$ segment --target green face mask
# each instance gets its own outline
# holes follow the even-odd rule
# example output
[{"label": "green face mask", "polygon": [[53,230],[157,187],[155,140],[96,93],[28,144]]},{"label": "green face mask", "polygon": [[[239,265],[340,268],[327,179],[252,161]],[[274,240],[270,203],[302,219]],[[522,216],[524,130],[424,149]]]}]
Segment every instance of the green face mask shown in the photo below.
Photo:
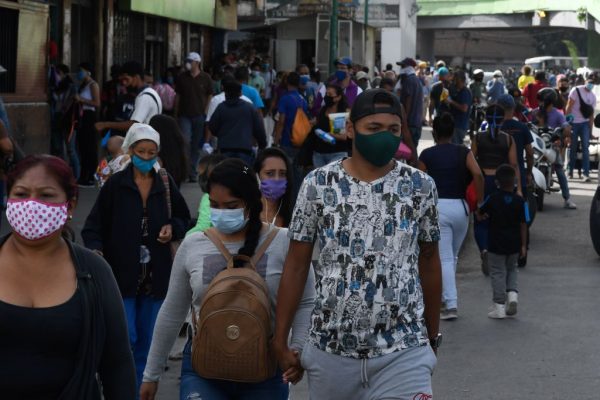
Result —
[{"label": "green face mask", "polygon": [[400,144],[401,140],[400,136],[395,135],[389,131],[382,131],[370,135],[362,134],[356,131],[354,140],[356,148],[367,161],[377,167],[383,167],[392,159]]}]

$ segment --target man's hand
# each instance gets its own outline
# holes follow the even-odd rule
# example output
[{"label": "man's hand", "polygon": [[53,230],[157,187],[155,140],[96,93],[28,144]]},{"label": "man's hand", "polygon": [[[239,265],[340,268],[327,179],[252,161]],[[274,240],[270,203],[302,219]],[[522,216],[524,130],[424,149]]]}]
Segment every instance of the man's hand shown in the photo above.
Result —
[{"label": "man's hand", "polygon": [[140,400],[154,400],[158,389],[158,382],[143,382],[140,388]]},{"label": "man's hand", "polygon": [[161,243],[165,244],[171,241],[172,237],[172,225],[168,224],[162,227],[159,233],[159,236],[157,240]]},{"label": "man's hand", "polygon": [[527,248],[526,246],[522,246],[520,252],[520,256],[521,258],[525,258],[527,255]]},{"label": "man's hand", "polygon": [[304,371],[300,363],[299,351],[289,349],[288,345],[279,345],[274,342],[273,347],[279,366],[283,372],[283,379],[284,383],[291,383],[295,385],[302,379]]}]

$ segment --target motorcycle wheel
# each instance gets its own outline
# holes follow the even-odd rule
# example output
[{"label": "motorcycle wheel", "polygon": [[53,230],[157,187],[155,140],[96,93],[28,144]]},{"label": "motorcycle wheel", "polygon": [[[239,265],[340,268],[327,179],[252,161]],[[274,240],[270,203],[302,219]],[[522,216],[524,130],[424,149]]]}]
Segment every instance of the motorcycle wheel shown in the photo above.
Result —
[{"label": "motorcycle wheel", "polygon": [[600,188],[599,186],[592,201],[590,212],[590,233],[592,241],[594,248],[598,255],[600,255]]},{"label": "motorcycle wheel", "polygon": [[545,193],[544,191],[540,189],[536,189],[536,203],[537,211],[543,211],[544,207],[544,199]]},{"label": "motorcycle wheel", "polygon": [[527,198],[527,202],[529,210],[529,221],[528,226],[532,225],[535,219],[537,211],[538,204],[537,203],[537,198],[532,192],[528,191]]}]

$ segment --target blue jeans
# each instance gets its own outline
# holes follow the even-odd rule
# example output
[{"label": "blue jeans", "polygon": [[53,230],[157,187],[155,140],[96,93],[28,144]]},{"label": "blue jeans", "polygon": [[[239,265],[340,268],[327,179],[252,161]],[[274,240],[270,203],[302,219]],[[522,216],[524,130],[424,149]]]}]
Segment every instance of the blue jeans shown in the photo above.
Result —
[{"label": "blue jeans", "polygon": [[411,133],[412,138],[415,148],[416,149],[420,140],[422,132],[422,126],[414,127],[413,126],[409,126],[408,128]]},{"label": "blue jeans", "polygon": [[324,153],[313,152],[313,164],[315,168],[319,168],[331,163],[342,159],[348,156],[347,152]]},{"label": "blue jeans", "polygon": [[132,349],[136,368],[137,388],[137,393],[139,393],[139,386],[141,385],[143,372],[145,368],[148,354],[150,347],[155,324],[157,316],[163,301],[145,295],[141,295],[134,298],[124,298],[123,300],[128,328],[130,344]]},{"label": "blue jeans", "polygon": [[204,140],[204,129],[206,116],[204,115],[194,117],[186,117],[180,116],[178,121],[182,132],[187,149],[189,149],[189,153],[190,169],[188,173],[190,177],[197,177],[197,169],[200,153],[200,148],[202,147]]},{"label": "blue jeans", "polygon": [[464,139],[467,133],[466,129],[455,128],[454,130],[452,139],[452,143],[461,145],[464,144]]},{"label": "blue jeans", "polygon": [[220,151],[220,153],[224,156],[228,158],[235,158],[240,159],[246,163],[247,163],[249,167],[253,167],[255,159],[254,155],[248,154],[250,153],[223,150],[225,151]]},{"label": "blue jeans", "polygon": [[301,185],[304,173],[302,168],[298,164],[297,158],[300,150],[301,149],[290,146],[283,146],[282,144],[281,148],[288,156],[292,164],[292,178],[293,176],[292,189],[293,199],[296,199]]},{"label": "blue jeans", "polygon": [[589,153],[590,130],[590,126],[589,122],[585,122],[581,123],[572,123],[573,130],[572,141],[570,146],[569,161],[569,167],[571,174],[574,171],[577,158],[577,151],[579,139],[581,138],[582,144],[582,167],[584,176],[589,177],[590,164]]},{"label": "blue jeans", "polygon": [[[475,218],[474,225],[474,234],[476,242],[480,252],[488,249],[489,221],[485,220],[479,221]],[[485,175],[484,188],[484,197],[487,201],[487,198],[498,190],[495,181],[495,176],[489,175]]]},{"label": "blue jeans", "polygon": [[192,367],[191,356],[191,341],[190,339],[184,347],[181,372],[180,393],[180,400],[198,400],[202,399],[219,400],[227,400],[231,399],[244,400],[287,400],[289,396],[289,388],[288,384],[283,383],[282,372],[278,370],[274,377],[259,383],[241,383],[221,380],[201,378]]},{"label": "blue jeans", "polygon": [[72,135],[71,140],[67,144],[67,153],[69,161],[69,164],[73,172],[73,174],[76,180],[80,179],[81,166],[77,149],[77,144],[75,131]]},{"label": "blue jeans", "polygon": [[554,169],[556,173],[559,182],[560,190],[561,188],[562,197],[566,200],[570,199],[570,194],[567,177],[566,176],[563,165],[558,164],[554,164]]}]

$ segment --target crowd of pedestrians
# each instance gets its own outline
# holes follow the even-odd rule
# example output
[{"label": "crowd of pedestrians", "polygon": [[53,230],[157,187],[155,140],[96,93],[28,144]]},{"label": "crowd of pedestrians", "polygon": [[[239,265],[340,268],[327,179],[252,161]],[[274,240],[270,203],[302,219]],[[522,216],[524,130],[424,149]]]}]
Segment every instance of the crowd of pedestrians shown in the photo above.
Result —
[{"label": "crowd of pedestrians", "polygon": [[[82,62],[74,76],[64,64],[54,67],[51,155],[35,155],[7,168],[7,219],[13,231],[0,242],[0,316],[16,321],[9,332],[0,328],[0,348],[14,366],[13,375],[0,378],[2,393],[11,398],[117,399],[154,399],[177,334],[185,334],[179,397],[221,399],[288,399],[290,386],[307,375],[310,399],[432,398],[431,378],[441,340],[439,321],[460,318],[456,274],[460,251],[474,216],[474,238],[480,250],[483,273],[490,276],[492,291],[489,318],[502,319],[518,313],[518,266],[526,266],[529,236],[528,194],[532,183],[533,153],[530,126],[563,128],[556,145],[560,154],[570,144],[569,176],[576,167],[578,138],[583,142],[583,178],[589,182],[589,142],[593,117],[595,75],[569,91],[569,80],[555,76],[556,88],[548,88],[545,72],[525,67],[516,87],[508,87],[499,69],[486,84],[483,71],[451,68],[441,61],[433,68],[409,57],[398,62],[399,74],[390,67],[377,74],[345,57],[336,60],[334,72],[322,81],[319,73],[302,64],[293,71],[275,71],[268,57],[224,64],[211,75],[204,70],[200,54],[189,53],[181,69],[173,68],[156,80],[135,61],[111,68],[111,80],[99,86],[90,65]],[[84,247],[76,244],[69,223],[77,203],[79,186],[101,188],[81,233]],[[185,182],[197,182],[202,195],[199,204],[187,204],[179,190]],[[574,209],[561,159],[556,169],[566,208]],[[468,135],[475,106],[485,107],[484,123],[473,136]],[[431,124],[435,145],[418,153],[423,128]],[[0,150],[10,161],[11,143],[0,121]],[[41,381],[24,380],[32,363],[43,372]],[[196,221],[191,219],[190,207],[199,209]],[[51,328],[39,335],[39,326]]]}]

